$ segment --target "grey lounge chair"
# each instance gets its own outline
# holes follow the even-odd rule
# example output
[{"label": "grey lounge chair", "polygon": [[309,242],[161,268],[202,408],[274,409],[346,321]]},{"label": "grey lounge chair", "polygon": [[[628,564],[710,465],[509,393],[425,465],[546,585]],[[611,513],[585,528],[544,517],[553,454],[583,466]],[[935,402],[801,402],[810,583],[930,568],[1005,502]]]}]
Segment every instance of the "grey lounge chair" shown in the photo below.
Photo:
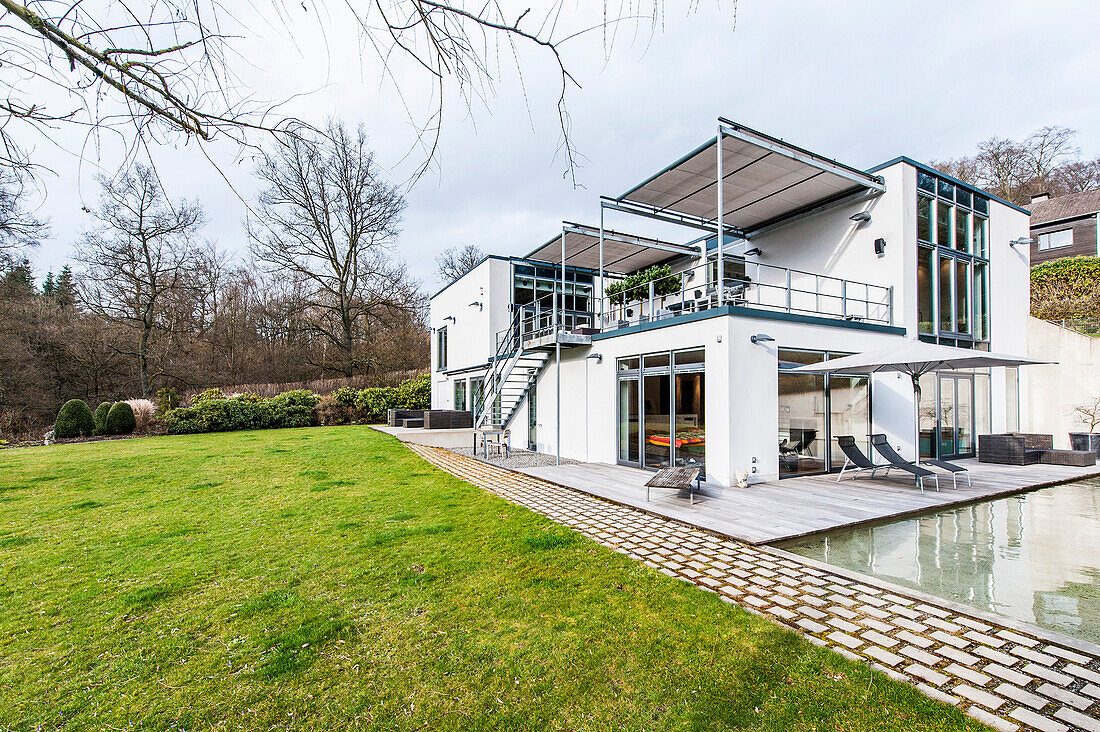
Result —
[{"label": "grey lounge chair", "polygon": [[883,467],[887,470],[895,468],[908,472],[915,477],[915,481],[920,488],[922,495],[924,492],[924,486],[923,482],[926,477],[934,479],[937,491],[939,491],[938,475],[932,471],[910,462],[906,461],[889,445],[885,434],[873,434],[871,438],[871,444],[880,455],[887,460],[888,465]]},{"label": "grey lounge chair", "polygon": [[871,470],[871,478],[875,478],[875,472],[885,466],[877,466],[866,456],[862,452],[856,444],[854,436],[837,436],[838,445],[845,454],[845,462],[836,481],[839,483],[845,472],[857,472],[863,470]]},{"label": "grey lounge chair", "polygon": [[[968,468],[943,460],[930,458],[921,460],[921,464],[934,466],[943,470],[950,472],[953,480],[953,488],[957,491],[957,473],[963,473],[966,475],[968,486],[972,486],[971,477]],[[872,435],[873,442],[877,438],[881,438],[881,442],[887,450],[900,460],[904,461],[889,445],[884,434]],[[892,458],[887,457],[888,460]]]}]

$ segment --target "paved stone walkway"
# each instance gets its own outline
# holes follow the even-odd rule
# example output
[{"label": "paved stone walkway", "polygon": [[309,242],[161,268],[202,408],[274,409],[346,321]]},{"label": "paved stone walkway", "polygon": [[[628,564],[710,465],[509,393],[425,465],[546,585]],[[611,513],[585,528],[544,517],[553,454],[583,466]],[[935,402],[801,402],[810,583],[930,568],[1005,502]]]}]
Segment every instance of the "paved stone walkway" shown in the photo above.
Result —
[{"label": "paved stone walkway", "polygon": [[1025,729],[1100,732],[1100,656],[962,614],[955,610],[823,570],[761,546],[753,546],[494,466],[438,448],[406,445],[439,468],[578,531],[606,546],[640,560],[666,574],[695,583],[751,611],[799,631],[812,642],[868,664],[895,679],[914,685],[928,695],[963,709],[971,716],[999,730]]}]

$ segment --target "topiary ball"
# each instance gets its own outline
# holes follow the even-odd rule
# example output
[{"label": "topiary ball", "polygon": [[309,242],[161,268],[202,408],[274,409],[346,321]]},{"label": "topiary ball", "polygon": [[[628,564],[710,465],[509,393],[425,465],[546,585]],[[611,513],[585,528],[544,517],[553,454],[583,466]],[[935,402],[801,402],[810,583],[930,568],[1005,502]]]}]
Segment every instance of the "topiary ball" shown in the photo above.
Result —
[{"label": "topiary ball", "polygon": [[107,435],[120,435],[133,433],[136,428],[136,418],[130,405],[124,402],[117,402],[109,410],[105,424]]},{"label": "topiary ball", "polygon": [[98,405],[93,414],[94,422],[94,435],[100,435],[106,434],[106,422],[108,414],[112,405],[110,402],[103,402]]},{"label": "topiary ball", "polygon": [[66,402],[60,410],[57,416],[54,429],[54,438],[63,439],[93,435],[95,424],[91,409],[83,400],[73,399]]}]

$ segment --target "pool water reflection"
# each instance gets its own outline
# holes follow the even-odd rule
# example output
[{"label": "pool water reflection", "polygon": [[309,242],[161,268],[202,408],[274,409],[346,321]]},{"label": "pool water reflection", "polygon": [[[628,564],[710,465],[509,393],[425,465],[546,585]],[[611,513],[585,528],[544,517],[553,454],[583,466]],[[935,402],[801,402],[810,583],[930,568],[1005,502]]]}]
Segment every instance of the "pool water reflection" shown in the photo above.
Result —
[{"label": "pool water reflection", "polygon": [[947,510],[926,516],[865,528],[854,528],[780,544],[780,548],[805,556],[1092,642],[1100,642],[1100,480],[1095,479],[1046,488],[1035,492]]}]

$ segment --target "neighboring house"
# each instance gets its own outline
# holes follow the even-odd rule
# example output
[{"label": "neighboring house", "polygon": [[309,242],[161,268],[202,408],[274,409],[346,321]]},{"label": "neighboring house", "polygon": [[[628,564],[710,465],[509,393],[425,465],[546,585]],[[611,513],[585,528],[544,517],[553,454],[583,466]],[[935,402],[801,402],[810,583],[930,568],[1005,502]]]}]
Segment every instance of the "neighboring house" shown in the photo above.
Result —
[{"label": "neighboring house", "polygon": [[1092,190],[1051,199],[1044,194],[1032,197],[1031,204],[1031,265],[1073,256],[1100,256],[1100,242],[1097,223],[1100,212],[1100,190]]},{"label": "neighboring house", "polygon": [[[903,454],[913,457],[914,396],[910,380],[895,373],[860,377],[793,373],[796,366],[913,339],[1021,355],[1027,350],[1029,255],[1008,243],[1027,236],[1029,212],[902,156],[864,172],[722,119],[715,137],[618,197],[600,197],[598,225],[565,224],[555,236],[523,257],[491,256],[431,298],[433,408],[474,409],[479,426],[508,426],[513,445],[579,460],[653,468],[666,464],[704,463],[709,481],[732,486],[741,472],[754,481],[836,471],[844,461],[833,437],[850,434],[868,451],[868,433],[884,431]],[[920,448],[924,455],[973,456],[978,433],[1027,427],[1016,370],[989,369],[928,375],[922,384]],[[658,239],[623,233],[648,219],[686,233]],[[638,273],[659,265],[666,274],[651,283]]]}]

